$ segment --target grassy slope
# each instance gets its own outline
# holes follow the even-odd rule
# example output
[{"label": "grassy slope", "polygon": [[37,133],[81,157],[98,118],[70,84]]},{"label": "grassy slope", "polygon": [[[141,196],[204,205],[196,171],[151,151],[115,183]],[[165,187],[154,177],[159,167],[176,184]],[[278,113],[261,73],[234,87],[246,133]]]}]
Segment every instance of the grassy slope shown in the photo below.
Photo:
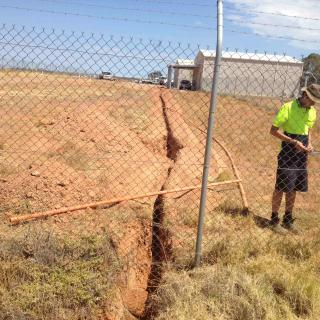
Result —
[{"label": "grassy slope", "polygon": [[107,236],[85,236],[81,238],[57,237],[52,234],[35,229],[30,229],[11,239],[2,238],[0,244],[0,319],[59,319],[89,319],[98,317],[99,305],[114,294],[113,288],[120,266],[114,251]]},{"label": "grassy slope", "polygon": [[[320,286],[319,249],[320,241],[317,191],[319,163],[314,159],[310,159],[310,190],[308,194],[298,197],[295,213],[303,233],[298,236],[288,235],[284,237],[276,235],[261,224],[270,214],[270,197],[274,182],[274,172],[279,144],[268,133],[272,118],[279,106],[279,101],[268,99],[247,100],[230,97],[219,97],[216,117],[215,136],[224,143],[234,157],[243,179],[253,215],[258,215],[260,222],[238,215],[234,191],[229,192],[229,199],[218,207],[207,212],[203,243],[204,257],[204,267],[191,271],[184,267],[193,262],[183,259],[191,249],[194,253],[194,243],[184,244],[184,248],[175,252],[179,268],[171,267],[165,275],[162,284],[154,296],[154,302],[157,309],[156,320],[173,319],[190,320],[198,319],[204,320],[208,319],[231,320],[266,319],[272,320],[285,319],[320,319]],[[180,104],[185,107],[184,116],[196,134],[206,128],[206,110],[200,112],[202,104],[207,106],[209,97],[205,93],[196,101],[190,93],[180,92],[176,97]],[[197,215],[193,214],[194,219],[182,220],[187,231],[190,227],[196,228]],[[318,147],[319,123],[313,131],[314,146]],[[217,198],[213,197],[207,200],[215,202]]]},{"label": "grassy slope", "polygon": [[320,270],[319,266],[320,258],[319,251],[320,237],[309,240],[302,238],[269,236],[268,239],[263,235],[249,233],[239,239],[239,235],[229,232],[206,248],[204,256],[204,267],[191,271],[177,271],[173,269],[167,272],[162,283],[154,297],[155,304],[158,308],[157,320],[172,319],[186,320],[196,319],[257,320],[302,319],[314,320],[320,318]]},{"label": "grassy slope", "polygon": [[[99,189],[104,199],[113,195],[106,192],[106,184],[116,195],[121,191],[130,194],[142,193],[143,185],[152,190],[159,190],[163,182],[157,175],[166,176],[166,160],[163,134],[166,133],[161,109],[153,101],[159,101],[157,90],[151,87],[138,91],[132,84],[81,79],[60,75],[41,75],[30,72],[3,71],[0,80],[2,98],[1,102],[0,149],[0,175],[2,186],[0,194],[0,212],[3,218],[0,227],[0,319],[96,319],[104,306],[115,299],[120,301],[117,307],[121,308],[120,284],[125,287],[127,282],[143,290],[143,277],[147,278],[150,241],[150,223],[152,215],[152,198],[142,203],[131,203],[93,211],[88,210],[16,227],[9,226],[5,214],[9,211],[19,214],[52,208],[66,200],[66,205],[101,200],[97,197],[84,199],[76,196],[77,190],[85,194],[93,190],[97,196]],[[56,159],[61,173],[51,166],[41,172],[46,178],[33,180],[27,169],[30,163],[35,167],[52,162],[52,158]],[[137,153],[135,158],[147,164],[141,167],[141,162],[133,162],[134,152],[121,155],[121,151],[134,148],[153,161],[150,165]],[[118,166],[109,164],[110,154],[118,161]],[[83,175],[93,186],[86,187],[82,180]],[[117,184],[123,175],[127,184]],[[45,182],[50,191],[43,194],[45,188],[41,181]],[[66,182],[65,187],[57,186],[58,181]],[[138,175],[141,170],[147,173],[145,178]],[[137,189],[130,188],[129,177]],[[73,185],[69,184],[71,177],[77,182]],[[130,273],[128,280],[124,273]],[[118,131],[113,131],[115,124]],[[153,125],[158,129],[153,132]]]},{"label": "grassy slope", "polygon": [[[302,225],[309,232],[300,237],[279,238],[267,230],[260,229],[251,221],[235,214],[230,214],[230,208],[223,206],[208,213],[205,230],[204,259],[207,266],[198,270],[177,272],[173,270],[167,273],[155,299],[159,307],[158,319],[272,319],[295,319],[302,317],[310,319],[319,319],[319,253],[318,219],[301,210]],[[47,319],[70,319],[97,318],[102,299],[113,295],[114,282],[121,266],[114,255],[109,239],[105,235],[77,236],[74,240],[22,227],[20,236],[0,239],[0,319],[16,319],[24,316],[28,319],[43,319],[44,313]],[[243,177],[254,192],[250,193],[250,200],[258,200],[262,202],[253,204],[257,210],[268,212],[269,199],[263,200],[263,196],[269,194],[272,177],[261,175],[261,171],[274,160],[278,145],[265,139],[272,111],[262,106],[259,110],[259,121],[255,118],[246,122],[254,105],[231,97],[221,97],[218,109],[217,133],[236,157]],[[177,98],[186,108],[186,122],[205,129],[206,112],[200,110],[208,105],[208,96],[196,93],[198,100],[194,98],[194,93],[177,93]],[[135,97],[133,89],[124,99],[122,111],[110,110],[110,117],[128,116],[126,123],[143,136],[144,123],[136,122],[135,116],[143,122],[146,119],[134,111],[134,103],[142,97]],[[195,227],[198,218],[190,219],[190,215],[184,215],[185,225]],[[83,91],[73,92],[72,103],[76,103],[82,99],[81,95]],[[255,145],[248,137],[247,133],[259,132]],[[257,146],[255,155],[257,159],[248,156],[248,149]],[[0,142],[0,149],[7,147],[7,141]],[[131,94],[134,98],[128,110],[127,106]],[[98,95],[95,87],[91,95]],[[315,213],[317,208],[314,206],[311,212]],[[149,106],[141,101],[141,106]],[[191,247],[195,244],[193,236]],[[196,127],[194,133],[199,134]]]}]

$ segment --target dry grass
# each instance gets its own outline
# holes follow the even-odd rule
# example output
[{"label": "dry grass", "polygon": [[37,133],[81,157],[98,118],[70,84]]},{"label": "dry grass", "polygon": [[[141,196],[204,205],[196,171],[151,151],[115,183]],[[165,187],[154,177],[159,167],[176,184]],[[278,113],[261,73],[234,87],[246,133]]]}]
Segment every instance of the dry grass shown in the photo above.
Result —
[{"label": "dry grass", "polygon": [[58,238],[51,234],[36,230],[30,230],[12,239],[0,239],[0,319],[90,319],[97,318],[97,313],[102,302],[111,297],[113,293],[113,283],[120,267],[119,263],[115,256],[107,236],[91,236],[73,240],[64,238]]},{"label": "dry grass", "polygon": [[[234,178],[232,172],[229,170],[222,170],[213,182],[221,182],[231,180]],[[211,182],[210,180],[209,182]]]},{"label": "dry grass", "polygon": [[231,234],[215,242],[207,249],[204,255],[205,266],[195,270],[178,272],[173,270],[167,273],[154,298],[158,311],[157,320],[168,319],[174,319],[185,320],[189,319],[250,320],[306,319],[311,320],[320,319],[320,271],[319,238],[317,241],[297,240],[291,237],[285,238],[271,238],[267,241],[259,241],[259,237],[250,235],[243,237],[240,242],[237,235]]},{"label": "dry grass", "polygon": [[[319,219],[305,213],[308,204],[314,204],[309,213],[319,212],[319,201],[305,201],[303,210],[299,213],[301,225],[308,232],[302,237],[278,237],[269,230],[260,230],[252,220],[241,216],[241,205],[237,191],[224,191],[222,197],[216,193],[210,199],[204,229],[204,267],[194,271],[169,271],[164,277],[163,282],[154,298],[159,309],[157,319],[201,319],[238,320],[319,319],[320,284]],[[0,140],[0,149],[8,152],[6,162],[0,163],[0,178],[14,173],[12,166],[27,165],[32,157],[38,159],[58,158],[77,171],[88,171],[102,165],[108,169],[96,173],[100,187],[110,186],[111,190],[119,191],[111,183],[121,178],[117,172],[121,168],[106,160],[89,163],[92,158],[119,157],[118,151],[136,150],[129,140],[139,136],[144,143],[157,149],[165,131],[151,126],[163,114],[153,115],[154,101],[150,98],[152,93],[145,87],[117,82],[112,83],[83,79],[76,80],[62,75],[43,75],[19,72],[19,81],[26,81],[21,90],[16,90],[16,72],[8,72],[1,82],[3,91],[7,93],[2,100],[3,124],[10,123],[12,127]],[[18,237],[0,239],[0,319],[96,319],[102,300],[113,295],[113,288],[120,265],[106,236],[81,237],[71,240],[31,229]],[[259,210],[256,214],[269,215],[269,199],[262,198],[271,193],[275,160],[279,143],[267,138],[272,115],[279,105],[279,101],[239,99],[235,97],[221,96],[218,101],[215,135],[224,142],[234,157],[249,195],[250,207]],[[172,255],[179,268],[189,266],[193,257],[198,214],[198,202],[191,206],[182,199],[177,215],[169,215],[164,225],[175,239]],[[195,135],[204,138],[200,130],[205,131],[207,122],[209,93],[175,91],[173,105],[177,102],[183,109],[183,116]],[[128,211],[115,209],[107,211],[123,237],[139,225],[133,222],[128,228]],[[25,150],[20,122],[32,124],[24,130],[36,140],[27,145],[34,153],[16,154],[8,151]],[[140,182],[151,185],[130,161],[133,153],[127,158],[131,168],[124,166],[126,178],[130,174]],[[133,209],[132,217],[149,221],[152,210],[148,209]],[[72,222],[72,228],[84,228],[88,233],[97,228],[97,222],[92,220],[90,231],[87,218],[86,222]],[[21,199],[16,206],[19,213],[32,211],[32,201]],[[231,179],[232,173],[225,169],[216,180],[223,181]],[[136,135],[119,135],[126,128],[130,129]],[[149,178],[159,169],[150,167],[147,171]],[[116,123],[122,129],[115,133],[111,123]],[[231,199],[217,206],[218,201],[231,195]],[[158,161],[153,158],[140,159],[147,167],[147,160]],[[319,125],[315,130],[315,142],[319,136]],[[316,176],[312,175],[311,182],[316,183]],[[136,192],[130,185],[129,192]],[[50,125],[51,117],[56,125]],[[21,137],[13,135],[21,132]]]},{"label": "dry grass", "polygon": [[4,163],[0,163],[0,177],[5,177],[10,175],[18,171],[17,170],[16,168],[15,168],[11,165]]},{"label": "dry grass", "polygon": [[[181,247],[175,246],[173,251],[175,262],[164,275],[163,281],[154,295],[153,300],[156,311],[155,320],[169,319],[190,320],[277,320],[298,319],[315,320],[320,318],[320,253],[320,235],[318,229],[319,217],[300,210],[296,210],[297,222],[303,233],[297,237],[291,234],[285,236],[277,235],[269,229],[257,224],[256,220],[241,215],[241,206],[235,207],[231,199],[227,199],[214,209],[207,212],[203,241],[203,267],[189,271],[194,259],[194,241],[180,241]],[[190,223],[185,223],[185,217],[182,221],[190,229],[195,226]]]},{"label": "dry grass", "polygon": [[13,212],[16,214],[29,214],[33,212],[33,208],[31,202],[27,199],[20,199],[16,205]]}]

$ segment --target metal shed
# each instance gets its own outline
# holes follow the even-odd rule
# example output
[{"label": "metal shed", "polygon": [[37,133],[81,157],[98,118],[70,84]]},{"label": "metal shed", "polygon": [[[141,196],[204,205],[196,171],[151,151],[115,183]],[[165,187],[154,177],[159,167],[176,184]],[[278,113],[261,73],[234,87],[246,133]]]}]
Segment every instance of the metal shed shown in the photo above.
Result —
[{"label": "metal shed", "polygon": [[[272,55],[243,52],[223,52],[220,74],[219,92],[224,94],[252,96],[287,97],[291,97],[299,93],[300,81],[303,71],[303,64],[300,60],[284,55]],[[212,84],[212,77],[214,66],[215,51],[211,50],[200,50],[195,59],[194,63],[196,67],[194,71],[194,85],[196,90],[210,91]]]}]

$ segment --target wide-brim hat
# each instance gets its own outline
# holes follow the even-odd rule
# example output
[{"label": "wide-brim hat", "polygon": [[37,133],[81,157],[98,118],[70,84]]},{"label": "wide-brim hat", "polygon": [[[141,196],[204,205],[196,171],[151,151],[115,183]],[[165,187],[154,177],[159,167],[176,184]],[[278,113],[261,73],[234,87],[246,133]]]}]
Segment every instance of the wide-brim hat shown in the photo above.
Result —
[{"label": "wide-brim hat", "polygon": [[301,90],[302,92],[306,92],[307,96],[316,103],[319,104],[320,104],[320,85],[318,84],[312,84],[307,87],[303,87]]}]

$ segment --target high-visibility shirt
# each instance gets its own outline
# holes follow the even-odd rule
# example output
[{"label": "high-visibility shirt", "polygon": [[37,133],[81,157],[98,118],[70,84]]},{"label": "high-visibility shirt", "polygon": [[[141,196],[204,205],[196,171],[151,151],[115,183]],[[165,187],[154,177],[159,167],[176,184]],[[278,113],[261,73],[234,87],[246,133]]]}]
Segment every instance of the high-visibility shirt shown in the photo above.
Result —
[{"label": "high-visibility shirt", "polygon": [[309,108],[305,108],[301,106],[298,100],[294,100],[284,104],[280,109],[277,114],[273,121],[273,126],[283,129],[283,131],[293,134],[308,135],[309,129],[312,128],[316,120],[316,109],[312,106]]}]

